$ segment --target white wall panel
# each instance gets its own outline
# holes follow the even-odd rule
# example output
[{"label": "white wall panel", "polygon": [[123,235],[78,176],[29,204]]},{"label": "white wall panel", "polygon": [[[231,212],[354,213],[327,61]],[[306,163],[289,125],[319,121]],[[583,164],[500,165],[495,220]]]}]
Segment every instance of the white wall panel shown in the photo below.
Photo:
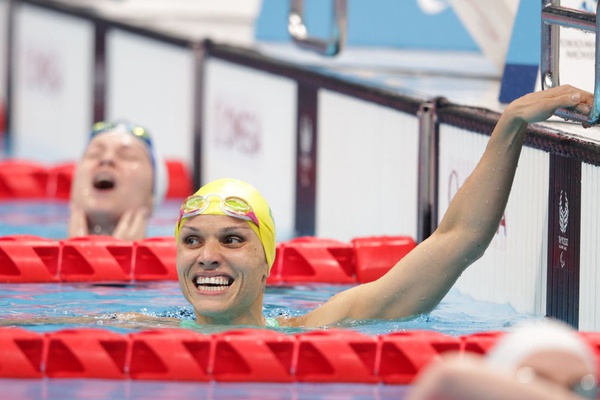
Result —
[{"label": "white wall panel", "polygon": [[25,159],[34,159],[45,162],[72,160],[80,156],[88,137],[93,116],[93,71],[94,27],[92,22],[56,12],[21,3],[15,10],[15,26],[13,70],[12,118],[13,157]]},{"label": "white wall panel", "polygon": [[287,240],[293,235],[295,210],[297,84],[293,80],[209,57],[206,62],[203,112],[202,163],[202,183],[222,177],[230,177],[244,180],[255,186],[270,203],[277,227],[279,240]]},{"label": "white wall panel", "polygon": [[122,118],[130,120],[142,125],[150,130],[164,157],[180,159],[193,167],[194,92],[195,84],[195,64],[194,55],[191,49],[164,42],[157,39],[123,31],[118,29],[110,29],[106,39],[106,119]]},{"label": "white wall panel", "polygon": [[317,188],[316,235],[346,241],[358,236],[381,235],[409,235],[415,239],[417,227],[418,129],[418,117],[331,91],[320,90],[318,100]]},{"label": "white wall panel", "polygon": [[[8,7],[9,3],[8,0],[0,0],[0,105],[5,105],[7,101],[6,85],[7,81],[6,77],[8,64],[8,61],[6,57],[8,42]],[[1,144],[0,149],[1,151]]]}]

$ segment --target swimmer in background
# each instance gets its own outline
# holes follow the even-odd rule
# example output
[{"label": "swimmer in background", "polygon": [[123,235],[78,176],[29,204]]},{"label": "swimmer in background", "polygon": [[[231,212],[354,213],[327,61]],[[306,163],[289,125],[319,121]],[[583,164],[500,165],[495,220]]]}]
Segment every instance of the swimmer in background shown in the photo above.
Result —
[{"label": "swimmer in background", "polygon": [[526,399],[531,400],[576,400],[597,398],[597,362],[594,355],[594,351],[585,340],[567,325],[554,320],[545,320],[525,324],[504,335],[485,356],[469,353],[447,355],[439,360],[434,361],[418,375],[407,396],[406,400],[473,400],[477,399],[496,400]]},{"label": "swimmer in background", "polygon": [[[183,203],[176,228],[178,277],[183,295],[193,307],[197,324],[244,325],[276,325],[294,327],[320,327],[347,321],[403,319],[429,312],[440,302],[466,268],[483,255],[496,231],[508,200],[528,123],[543,121],[550,117],[558,107],[571,108],[588,115],[594,98],[590,93],[566,85],[551,89],[528,94],[510,103],[503,112],[489,140],[487,147],[478,164],[454,197],[436,231],[397,263],[394,267],[378,280],[356,286],[335,295],[325,303],[304,315],[266,319],[263,315],[263,299],[266,283],[275,255],[275,226],[267,201],[249,184],[231,179],[219,180],[207,184]],[[361,192],[366,201],[377,201]]]},{"label": "swimmer in background", "polygon": [[145,238],[148,221],[154,209],[164,198],[167,187],[167,176],[164,161],[159,156],[148,131],[144,128],[126,121],[100,122],[94,124],[88,145],[75,170],[71,190],[68,236],[73,237],[91,235],[107,235],[126,240],[137,240]]}]

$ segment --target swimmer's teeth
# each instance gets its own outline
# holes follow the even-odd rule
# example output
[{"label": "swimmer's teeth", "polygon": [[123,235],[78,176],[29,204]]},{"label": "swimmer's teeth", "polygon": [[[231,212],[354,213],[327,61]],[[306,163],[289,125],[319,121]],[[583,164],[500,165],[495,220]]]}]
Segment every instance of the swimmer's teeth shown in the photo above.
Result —
[{"label": "swimmer's teeth", "polygon": [[229,279],[226,277],[198,277],[196,280],[196,286],[202,286],[206,289],[210,289],[217,290],[223,287],[229,286]]}]

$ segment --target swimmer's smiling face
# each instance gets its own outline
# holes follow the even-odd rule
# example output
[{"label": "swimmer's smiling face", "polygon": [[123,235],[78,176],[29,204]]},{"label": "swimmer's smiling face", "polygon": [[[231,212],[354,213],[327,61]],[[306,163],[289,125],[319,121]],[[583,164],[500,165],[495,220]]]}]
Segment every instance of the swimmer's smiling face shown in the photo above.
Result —
[{"label": "swimmer's smiling face", "polygon": [[245,220],[221,215],[200,215],[184,219],[177,245],[177,267],[180,285],[183,294],[195,310],[197,322],[201,324],[262,324],[262,310],[265,285],[269,270],[262,245],[258,237]]},{"label": "swimmer's smiling face", "polygon": [[145,206],[151,209],[153,200],[153,168],[150,155],[146,145],[140,140],[126,132],[118,131],[109,131],[97,135],[90,142],[75,171],[71,193],[71,202],[82,209],[92,219],[97,215],[118,219],[127,209]]}]

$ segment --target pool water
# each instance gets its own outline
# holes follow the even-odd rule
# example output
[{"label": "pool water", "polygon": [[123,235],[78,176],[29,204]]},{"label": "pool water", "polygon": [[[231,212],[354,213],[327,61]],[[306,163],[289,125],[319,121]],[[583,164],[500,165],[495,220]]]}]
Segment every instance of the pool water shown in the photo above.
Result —
[{"label": "pool water", "polygon": [[[125,325],[122,320],[100,319],[94,317],[115,313],[137,312],[152,316],[193,319],[193,311],[180,292],[178,281],[165,281],[128,284],[100,284],[78,283],[38,284],[0,284],[0,319],[14,321],[33,318],[56,319],[57,324],[49,323],[28,325],[27,329],[44,332],[68,328],[102,324],[104,328],[119,332],[130,332],[153,327],[144,325],[135,326]],[[451,335],[464,335],[478,332],[503,330],[523,320],[537,318],[531,315],[518,313],[508,305],[478,302],[452,289],[437,308],[430,313],[409,320],[346,322],[337,326],[372,335],[384,334],[397,331],[423,329],[436,331]],[[311,284],[291,286],[270,286],[266,289],[264,314],[269,317],[277,317],[281,315],[301,315],[315,308],[337,293],[351,286],[328,284]],[[60,322],[60,317],[88,317],[75,324],[65,324]],[[204,333],[223,330],[229,327],[206,327]],[[282,331],[292,333],[300,331],[299,329],[281,327]]]},{"label": "pool water", "polygon": [[2,390],[5,399],[34,399],[38,400],[55,399],[94,399],[133,400],[166,399],[170,400],[189,399],[211,400],[218,399],[253,400],[257,399],[268,400],[274,399],[289,400],[374,400],[403,400],[410,386],[359,384],[345,383],[341,384],[303,383],[280,384],[274,383],[207,383],[135,381],[61,379],[39,380],[27,380],[8,379],[1,382]]},{"label": "pool water", "polygon": [[[69,206],[67,201],[61,201],[21,200],[17,201],[0,201],[0,236],[18,235],[23,234],[34,235],[50,239],[64,239],[67,235],[67,228],[69,216]],[[164,201],[154,212],[149,222],[147,233],[149,237],[166,236],[173,236],[174,228],[181,202],[178,198]]]}]

